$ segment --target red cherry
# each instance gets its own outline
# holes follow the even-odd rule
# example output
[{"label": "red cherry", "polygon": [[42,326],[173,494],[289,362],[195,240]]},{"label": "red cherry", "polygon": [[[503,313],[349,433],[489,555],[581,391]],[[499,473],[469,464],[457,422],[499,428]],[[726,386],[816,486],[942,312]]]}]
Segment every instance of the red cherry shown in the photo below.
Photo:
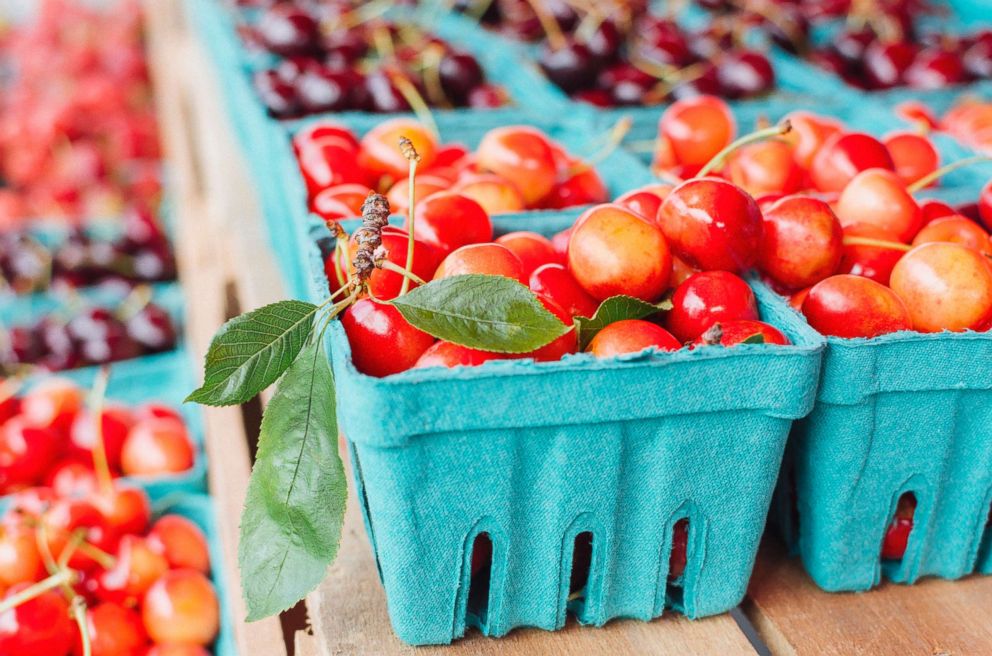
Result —
[{"label": "red cherry", "polygon": [[312,210],[325,221],[330,221],[357,217],[361,216],[361,207],[368,195],[370,189],[363,184],[349,183],[332,186],[322,189],[315,196],[311,204]]},{"label": "red cherry", "polygon": [[725,177],[753,196],[774,193],[792,194],[800,190],[804,180],[804,173],[794,159],[793,147],[787,142],[775,140],[745,145],[731,155],[727,163]]},{"label": "red cherry", "polygon": [[420,157],[419,165],[426,169],[432,165],[436,155],[438,146],[436,138],[422,125],[414,119],[404,118],[398,118],[385,121],[376,125],[361,139],[358,160],[363,168],[377,176],[387,175],[396,180],[407,175],[410,166],[399,147],[399,138],[404,137],[410,140]]},{"label": "red cherry", "polygon": [[983,186],[980,192],[978,204],[979,215],[983,223],[987,229],[992,230],[992,179]]},{"label": "red cherry", "polygon": [[[109,466],[114,470],[120,470],[121,449],[128,433],[134,423],[134,419],[129,410],[123,407],[107,407],[101,414],[101,424],[103,446]],[[89,411],[80,411],[71,425],[69,433],[70,442],[69,455],[77,457],[83,462],[92,462],[93,450],[97,445],[96,422]]]},{"label": "red cherry", "polygon": [[589,344],[587,351],[591,353],[598,358],[606,358],[628,353],[636,353],[651,347],[664,351],[670,351],[679,350],[683,345],[666,330],[650,322],[641,320],[622,320],[609,325],[598,333]]},{"label": "red cherry", "polygon": [[898,295],[887,287],[867,278],[846,274],[839,274],[826,279],[812,287],[803,304],[802,311],[810,325],[822,334],[845,338],[869,338],[911,328],[909,311]]},{"label": "red cherry", "polygon": [[912,243],[914,246],[932,242],[944,242],[955,243],[967,246],[987,256],[992,258],[992,242],[988,233],[972,220],[960,215],[952,215],[935,219],[922,228],[917,234]]},{"label": "red cherry", "polygon": [[31,583],[43,579],[45,571],[44,565],[38,550],[35,532],[27,524],[19,524],[0,525],[0,588],[6,588],[21,583]]},{"label": "red cherry", "polygon": [[890,560],[899,560],[904,556],[912,529],[916,506],[916,498],[910,494],[905,494],[899,500],[895,516],[887,530],[884,538],[881,557]]},{"label": "red cherry", "polygon": [[0,491],[9,492],[16,486],[28,486],[39,482],[42,476],[58,455],[60,439],[56,432],[47,428],[27,426],[25,414],[6,421],[0,428]]},{"label": "red cherry", "polygon": [[792,289],[810,286],[836,272],[843,254],[843,233],[839,221],[827,203],[817,199],[799,196],[791,196],[778,201],[763,212],[763,235],[759,261],[760,268],[779,285]]},{"label": "red cherry", "polygon": [[682,176],[694,175],[717,154],[734,140],[737,128],[733,115],[725,102],[713,96],[698,96],[677,101],[668,107],[659,121],[658,149],[653,166],[656,170],[670,171],[676,168]]},{"label": "red cherry", "polygon": [[310,197],[315,198],[321,190],[346,184],[355,184],[370,187],[370,177],[359,163],[357,153],[346,143],[339,139],[327,138],[300,152],[298,159],[302,175],[305,179]]},{"label": "red cherry", "polygon": [[[530,353],[518,356],[524,358],[531,358],[539,362],[558,361],[567,354],[576,352],[578,348],[577,332],[573,329],[546,345]],[[546,309],[554,315],[566,326],[572,326],[572,316],[551,298],[543,295],[537,295],[538,299]]]},{"label": "red cherry", "polygon": [[[414,183],[415,201],[425,199],[436,193],[447,191],[451,186],[451,182],[444,178],[427,174],[417,176]],[[404,177],[395,182],[390,188],[386,195],[393,213],[404,213],[408,212],[409,196],[409,177]],[[352,216],[360,216],[360,214]]]},{"label": "red cherry", "polygon": [[858,173],[874,168],[879,168],[894,171],[895,165],[886,147],[880,142],[867,134],[857,133],[837,133],[829,137],[812,160],[810,171],[811,181],[817,190],[826,192],[843,190]]},{"label": "red cherry", "polygon": [[721,271],[708,271],[692,275],[676,289],[672,297],[673,308],[667,315],[666,326],[680,342],[688,342],[698,337],[714,323],[743,319],[757,320],[759,316],[757,302],[753,292],[745,281],[732,273]]},{"label": "red cherry", "polygon": [[131,429],[123,446],[121,457],[122,472],[129,476],[145,476],[184,472],[194,465],[195,450],[184,424],[168,419],[154,419],[140,422]]},{"label": "red cherry", "polygon": [[787,141],[793,144],[793,156],[800,167],[807,171],[811,168],[814,157],[823,147],[826,141],[833,135],[841,132],[843,128],[842,124],[832,119],[820,116],[804,111],[795,111],[787,115],[792,127],[791,131],[782,137]]},{"label": "red cherry", "polygon": [[874,89],[884,89],[893,87],[903,82],[903,76],[916,55],[916,49],[913,44],[903,41],[893,41],[885,42],[877,40],[869,44],[864,53],[864,68],[866,76]]},{"label": "red cherry", "polygon": [[640,189],[629,192],[617,198],[615,203],[632,211],[650,221],[655,221],[662,203],[673,187],[666,185],[658,185],[650,189]]},{"label": "red cherry", "polygon": [[[447,255],[461,246],[491,241],[493,236],[492,222],[484,209],[472,199],[458,193],[437,193],[417,203],[414,231],[415,237],[438,250],[443,255]],[[404,229],[408,229],[408,221],[404,221]]]},{"label": "red cherry", "polygon": [[196,524],[182,516],[176,515],[165,515],[155,521],[147,536],[148,546],[165,557],[170,569],[189,568],[207,575],[210,571],[210,555],[205,535]]},{"label": "red cherry", "polygon": [[82,406],[83,402],[82,391],[71,381],[59,378],[51,378],[40,383],[24,395],[21,400],[21,412],[26,422],[33,426],[63,430],[67,429],[73,418]]},{"label": "red cherry", "polygon": [[[102,549],[111,551],[115,548],[120,532],[111,526],[94,504],[87,500],[77,499],[61,499],[53,502],[42,517],[47,537],[49,551],[56,557],[62,553],[73,533],[84,528],[86,541]],[[91,570],[98,566],[96,562],[77,551],[69,561],[70,568],[81,570]]]},{"label": "red cherry", "polygon": [[666,199],[659,212],[659,223],[674,253],[691,265],[707,270],[718,269],[742,273],[756,263],[762,235],[762,220],[761,213],[754,199],[738,187],[724,180],[712,178],[690,180],[676,187]]},{"label": "red cherry", "polygon": [[[87,610],[86,619],[92,656],[136,656],[148,643],[148,637],[141,621],[141,617],[137,612],[117,603],[105,602]],[[77,637],[77,645],[73,654],[80,656],[84,653]]]},{"label": "red cherry", "polygon": [[671,272],[671,254],[661,229],[653,222],[617,205],[607,204],[588,209],[581,215],[572,228],[568,248],[568,269],[585,292],[597,300],[604,300],[612,296],[623,294],[649,301],[657,299],[668,289]]},{"label": "red cherry", "polygon": [[144,656],[210,656],[210,653],[204,647],[197,645],[175,644],[159,644],[152,647],[148,650]]},{"label": "red cherry", "polygon": [[540,296],[546,296],[568,312],[570,316],[582,316],[591,318],[598,308],[597,301],[587,294],[563,265],[554,263],[539,266],[530,276],[529,285],[532,290]]},{"label": "red cherry", "polygon": [[[753,337],[760,336],[765,344],[784,345],[790,344],[788,338],[778,329],[765,322],[747,319],[716,322],[705,332],[693,341],[693,346],[711,345],[717,343],[725,347],[740,344]],[[715,330],[718,325],[720,330]]]},{"label": "red cherry", "polygon": [[19,397],[12,396],[0,402],[0,426],[9,419],[20,414],[21,403]]},{"label": "red cherry", "polygon": [[496,243],[503,245],[516,255],[520,260],[523,266],[525,276],[529,279],[534,270],[545,264],[552,263],[559,263],[561,260],[555,250],[553,245],[549,239],[537,233],[524,231],[519,231],[506,234],[496,239]]},{"label": "red cherry", "polygon": [[310,124],[296,132],[292,140],[294,149],[298,152],[310,147],[324,139],[330,137],[342,140],[357,151],[359,147],[358,139],[354,135],[346,126],[335,122],[322,120]]},{"label": "red cherry", "polygon": [[[72,647],[74,632],[74,627],[70,618],[69,606],[61,594],[55,591],[48,591],[18,606],[0,614],[0,654],[15,656],[66,656]],[[12,586],[4,598],[9,598],[29,587],[30,583],[23,583]]]},{"label": "red cherry", "polygon": [[551,241],[557,255],[562,262],[567,262],[567,253],[568,243],[570,239],[572,228],[570,227],[559,232],[552,236]]},{"label": "red cherry", "polygon": [[935,146],[929,138],[914,132],[893,132],[882,141],[892,157],[896,173],[905,185],[909,185],[938,169],[940,165],[940,156]]},{"label": "red cherry", "polygon": [[926,48],[918,53],[904,73],[904,79],[907,85],[913,88],[926,90],[941,89],[965,81],[966,75],[960,53],[952,52],[938,48]]},{"label": "red cherry", "polygon": [[498,353],[477,350],[443,341],[438,341],[425,351],[415,363],[414,368],[470,366],[477,366],[492,360],[505,359],[505,355]]},{"label": "red cherry", "polygon": [[[905,252],[898,249],[858,244],[844,244],[843,255],[837,273],[848,273],[868,278],[884,285],[888,285],[892,269]],[[863,237],[875,240],[898,243],[899,235],[885,229],[873,225],[859,224],[852,224],[843,229],[844,236]]]},{"label": "red cherry", "polygon": [[453,167],[464,163],[469,154],[469,150],[464,146],[460,144],[442,144],[437,149],[435,159],[430,169],[426,169],[431,173],[436,175],[435,169],[445,167]]},{"label": "red cherry", "polygon": [[434,280],[458,275],[475,274],[484,274],[504,276],[522,283],[526,282],[522,263],[514,253],[504,246],[493,243],[482,243],[463,246],[450,253],[442,262],[434,276]]},{"label": "red cherry", "polygon": [[185,421],[181,412],[170,406],[161,403],[149,402],[137,407],[133,412],[133,419],[136,421],[141,421],[152,418],[165,419],[172,419],[181,422]]},{"label": "red cherry", "polygon": [[[396,298],[401,291],[403,276],[396,272],[376,268],[367,280],[368,288],[375,297],[381,300],[390,300]],[[381,231],[382,244],[386,252],[386,260],[401,267],[406,268],[408,245],[408,233],[404,230],[388,226]],[[424,280],[431,280],[438,265],[438,251],[422,239],[414,239],[414,248],[413,273]],[[359,247],[356,232],[349,241],[349,260],[352,260]],[[410,281],[410,288],[416,287],[417,283]],[[354,273],[354,265],[349,266]]]},{"label": "red cherry", "polygon": [[856,175],[843,190],[836,206],[836,211],[842,226],[861,224],[874,225],[897,234],[900,241],[909,242],[921,227],[923,220],[919,207],[898,176],[891,171],[880,169],[870,169]]},{"label": "red cherry", "polygon": [[110,529],[119,535],[128,534],[143,534],[149,524],[151,513],[150,502],[147,494],[139,488],[116,484],[112,490],[106,491],[101,490],[92,500],[93,504],[103,516]]},{"label": "red cherry", "polygon": [[595,168],[578,161],[574,166],[574,172],[568,173],[566,178],[555,185],[551,192],[541,200],[541,205],[546,208],[555,209],[560,209],[606,202],[609,198],[609,191],[605,183]]},{"label": "red cherry", "polygon": [[476,162],[480,170],[493,172],[516,186],[528,206],[533,206],[550,193],[557,182],[557,168],[554,154],[546,136],[537,129],[526,126],[508,126],[494,129],[485,134],[476,151]]},{"label": "red cherry", "polygon": [[12,494],[8,497],[10,503],[7,514],[20,514],[34,518],[40,517],[58,498],[54,491],[47,487],[31,487]]},{"label": "red cherry", "polygon": [[519,212],[525,210],[527,206],[524,197],[514,184],[496,175],[474,175],[459,180],[452,191],[473,200],[480,205],[489,216]]},{"label": "red cherry", "polygon": [[669,580],[673,580],[677,579],[683,575],[687,564],[688,528],[688,520],[684,518],[676,522],[673,528],[672,548],[669,560],[669,567],[668,576]]},{"label": "red cherry", "polygon": [[205,645],[212,643],[219,629],[219,606],[216,593],[210,581],[202,574],[194,570],[178,569],[168,572],[152,585],[145,596],[142,607],[142,618],[145,627],[153,641],[160,643],[175,643]]},{"label": "red cherry", "polygon": [[349,340],[354,365],[361,372],[370,376],[383,377],[410,369],[419,358],[434,342],[434,338],[410,325],[394,306],[375,302],[368,298],[362,298],[355,302],[342,314],[341,321]]},{"label": "red cherry", "polygon": [[163,555],[152,548],[147,539],[132,535],[125,535],[120,540],[113,567],[100,573],[97,578],[97,596],[104,601],[111,601],[129,606],[136,605],[154,582],[168,571],[169,564]]},{"label": "red cherry", "polygon": [[950,216],[956,214],[955,210],[949,205],[941,201],[933,199],[927,199],[919,203],[924,226],[928,224],[935,219],[946,216]]},{"label": "red cherry", "polygon": [[62,461],[53,468],[46,476],[45,485],[51,487],[59,497],[85,498],[96,491],[98,483],[92,464],[84,464],[72,461]]}]

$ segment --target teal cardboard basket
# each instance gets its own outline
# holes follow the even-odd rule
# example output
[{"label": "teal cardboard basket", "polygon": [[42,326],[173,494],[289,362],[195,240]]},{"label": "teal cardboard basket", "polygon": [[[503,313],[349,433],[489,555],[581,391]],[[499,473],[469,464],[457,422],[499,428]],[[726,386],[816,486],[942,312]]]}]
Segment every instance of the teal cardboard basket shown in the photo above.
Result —
[{"label": "teal cardboard basket", "polygon": [[[793,346],[749,345],[667,353],[651,352],[604,360],[577,353],[559,362],[497,361],[473,368],[413,370],[378,380],[355,370],[341,323],[332,321],[326,337],[336,381],[340,428],[348,441],[357,491],[396,634],[410,644],[448,644],[474,626],[487,636],[502,636],[517,627],[563,628],[569,610],[583,623],[600,626],[617,617],[651,620],[671,607],[691,618],[726,612],[742,599],[754,562],[790,425],[812,407],[823,342],[768,289],[755,282],[762,315],[787,333]],[[493,554],[487,598],[470,601],[471,550],[476,537],[484,532],[492,540]],[[673,525],[682,518],[689,518],[688,564],[680,589],[667,588]],[[569,597],[573,544],[582,533],[592,533],[591,563],[582,598]],[[322,300],[328,291],[318,251],[311,245],[311,300]],[[548,235],[577,214],[535,218],[531,228]],[[315,222],[314,235],[327,230]]]}]

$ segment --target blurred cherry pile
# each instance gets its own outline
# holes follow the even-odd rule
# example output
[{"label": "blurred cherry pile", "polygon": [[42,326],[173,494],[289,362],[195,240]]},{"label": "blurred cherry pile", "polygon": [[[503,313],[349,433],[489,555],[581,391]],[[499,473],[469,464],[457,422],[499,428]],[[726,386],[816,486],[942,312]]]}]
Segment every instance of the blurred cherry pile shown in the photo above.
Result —
[{"label": "blurred cherry pile", "polygon": [[0,230],[17,226],[30,216],[64,217],[74,222],[84,217],[117,215],[125,205],[154,208],[160,195],[159,143],[143,49],[138,0],[115,2],[113,11],[100,11],[70,0],[44,0],[38,3],[36,20],[11,32],[5,40],[5,56],[11,72],[0,94]]},{"label": "blurred cherry pile", "polygon": [[537,60],[547,77],[565,92],[577,99],[599,106],[655,105],[675,99],[702,94],[712,94],[734,99],[756,97],[775,88],[775,72],[765,53],[742,44],[741,22],[733,20],[715,20],[700,30],[682,28],[672,16],[648,13],[647,2],[614,0],[606,3],[583,3],[566,0],[535,2],[528,0],[463,0],[454,4],[457,10],[515,38],[543,43]]},{"label": "blurred cherry pile", "polygon": [[376,16],[376,3],[327,2],[314,3],[301,1],[242,3],[267,5],[257,19],[243,25],[239,31],[248,45],[279,56],[279,64],[255,74],[254,86],[271,115],[282,119],[323,112],[360,111],[387,113],[420,110],[425,106],[440,108],[467,107],[478,109],[507,105],[508,98],[502,89],[489,83],[481,65],[474,56],[411,24],[388,21]]},{"label": "blurred cherry pile", "polygon": [[955,104],[942,115],[938,115],[922,102],[910,101],[902,104],[896,108],[896,114],[913,124],[921,131],[935,131],[948,133],[960,142],[988,155],[992,155],[992,102],[977,96],[962,95]]}]

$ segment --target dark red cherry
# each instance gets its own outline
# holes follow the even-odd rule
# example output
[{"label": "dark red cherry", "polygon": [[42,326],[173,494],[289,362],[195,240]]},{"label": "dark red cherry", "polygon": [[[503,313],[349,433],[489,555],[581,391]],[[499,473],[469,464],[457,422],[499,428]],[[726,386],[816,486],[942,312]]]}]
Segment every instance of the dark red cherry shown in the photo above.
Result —
[{"label": "dark red cherry", "polygon": [[438,74],[440,78],[442,88],[447,98],[457,105],[463,105],[467,103],[469,93],[484,81],[484,73],[476,58],[470,54],[459,52],[450,52],[443,56],[438,65]]},{"label": "dark red cherry", "polygon": [[176,342],[176,332],[170,316],[164,309],[154,304],[150,303],[129,318],[126,324],[127,333],[135,342],[151,352],[157,352],[172,348]]},{"label": "dark red cherry", "polygon": [[902,83],[904,74],[915,58],[916,50],[912,44],[905,42],[884,43],[876,41],[867,47],[864,56],[864,71],[868,81],[876,89],[887,89]]},{"label": "dark red cherry", "polygon": [[291,3],[281,3],[264,12],[257,24],[256,31],[264,46],[273,53],[285,56],[304,54],[317,50],[320,42],[320,27],[314,18]]},{"label": "dark red cherry", "polygon": [[321,69],[305,72],[297,78],[295,84],[297,96],[302,107],[307,113],[336,112],[346,109],[349,105],[349,98],[348,91],[350,80],[345,73],[327,69]]},{"label": "dark red cherry", "polygon": [[369,109],[376,112],[385,113],[394,113],[408,111],[410,107],[407,101],[397,88],[383,72],[377,71],[368,75],[365,79],[365,89],[368,95]]},{"label": "dark red cherry", "polygon": [[717,64],[717,78],[724,95],[730,98],[740,98],[751,97],[765,93],[772,89],[775,84],[775,74],[771,64],[766,55],[756,51],[745,50],[730,53]]},{"label": "dark red cherry", "polygon": [[546,76],[555,84],[568,93],[572,93],[589,85],[595,78],[597,66],[592,53],[586,45],[575,41],[570,41],[565,45],[556,49],[549,46],[544,48],[539,56],[539,63]]},{"label": "dark red cherry", "polygon": [[854,31],[843,31],[836,37],[833,43],[833,50],[848,64],[860,64],[867,48],[875,39],[875,34],[869,27]]},{"label": "dark red cherry", "polygon": [[939,89],[965,81],[966,75],[960,54],[937,48],[929,48],[921,51],[917,54],[913,62],[906,70],[904,76],[904,81],[910,86],[917,89]]},{"label": "dark red cherry", "polygon": [[256,92],[271,115],[276,118],[291,118],[299,115],[302,110],[297,96],[295,87],[290,83],[283,80],[275,70],[264,70],[255,74],[253,81]]}]

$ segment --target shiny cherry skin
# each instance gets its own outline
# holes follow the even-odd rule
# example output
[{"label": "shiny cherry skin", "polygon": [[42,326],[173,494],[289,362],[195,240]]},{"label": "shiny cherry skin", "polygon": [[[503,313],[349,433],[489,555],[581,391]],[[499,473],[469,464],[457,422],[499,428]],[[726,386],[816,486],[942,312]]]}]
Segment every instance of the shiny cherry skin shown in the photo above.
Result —
[{"label": "shiny cherry skin", "polygon": [[909,311],[901,298],[892,290],[870,279],[848,274],[841,274],[827,278],[811,288],[802,306],[802,311],[810,325],[821,334],[845,338],[868,338],[912,328]]},{"label": "shiny cherry skin", "polygon": [[358,160],[364,169],[378,176],[387,175],[396,181],[408,174],[409,164],[398,146],[401,137],[409,138],[421,159],[418,167],[428,168],[432,165],[438,149],[437,140],[429,130],[414,119],[404,118],[394,118],[378,124],[361,138]]},{"label": "shiny cherry skin", "polygon": [[569,271],[585,292],[595,299],[602,300],[620,294],[632,296],[647,301],[658,299],[668,288],[671,271],[671,254],[665,238],[658,225],[618,205],[606,204],[587,209],[573,225],[568,247],[567,260]]},{"label": "shiny cherry skin", "polygon": [[823,192],[841,192],[858,173],[873,168],[878,168],[894,171],[895,165],[886,147],[880,141],[866,134],[853,132],[845,133],[838,132],[827,139],[812,160],[810,170],[811,181],[816,189]]},{"label": "shiny cherry skin", "polygon": [[780,285],[792,289],[810,286],[836,272],[843,254],[843,232],[839,221],[827,203],[811,197],[792,196],[781,199],[763,212],[763,235],[759,261],[759,265],[762,271]]},{"label": "shiny cherry skin", "polygon": [[207,541],[203,531],[194,523],[181,515],[167,514],[155,521],[146,537],[149,546],[153,551],[162,554],[171,569],[188,568],[208,575],[211,569],[209,551]]},{"label": "shiny cherry skin", "polygon": [[979,215],[982,222],[988,230],[992,230],[992,181],[990,181],[981,188],[978,204]]},{"label": "shiny cherry skin", "polygon": [[149,636],[156,642],[207,645],[213,641],[219,631],[219,606],[216,592],[211,582],[202,574],[194,570],[178,569],[168,572],[152,585],[145,596],[142,607],[142,619]]},{"label": "shiny cherry skin", "polygon": [[668,580],[675,580],[681,577],[684,573],[687,563],[688,531],[688,519],[684,518],[676,522],[673,528],[672,548],[669,560]]},{"label": "shiny cherry skin", "polygon": [[[101,413],[101,423],[103,447],[110,467],[115,470],[120,469],[121,451],[125,440],[134,423],[134,418],[128,409],[123,407],[108,407]],[[97,442],[96,423],[91,413],[87,411],[81,411],[76,416],[69,430],[70,447],[67,451],[71,455],[79,457],[83,462],[92,462],[92,454]]]},{"label": "shiny cherry skin", "polygon": [[673,187],[669,185],[655,185],[651,187],[635,190],[626,193],[617,198],[615,203],[630,210],[651,221],[655,221],[662,203]]},{"label": "shiny cherry skin", "polygon": [[469,244],[457,249],[447,256],[438,268],[434,276],[435,280],[456,275],[479,274],[500,275],[517,281],[526,284],[526,279],[521,261],[514,253],[504,246],[494,243]]},{"label": "shiny cherry skin", "polygon": [[475,201],[491,216],[519,212],[525,210],[527,206],[523,196],[514,184],[497,175],[491,174],[474,174],[460,179],[452,191]]},{"label": "shiny cherry skin", "polygon": [[44,484],[50,487],[61,497],[69,497],[84,498],[96,492],[99,484],[91,461],[86,464],[69,460],[63,460],[57,464],[46,474]]},{"label": "shiny cherry skin", "polygon": [[914,198],[910,195],[901,179],[892,171],[880,169],[869,169],[856,175],[843,190],[836,205],[836,212],[842,226],[857,224],[874,225],[898,235],[899,241],[909,242],[922,226],[923,221],[922,214]]},{"label": "shiny cherry skin", "polygon": [[[428,174],[418,174],[414,183],[415,203],[437,193],[447,191],[451,186],[450,182],[444,178]],[[409,178],[405,177],[396,181],[390,188],[386,195],[392,212],[403,214],[408,213],[409,197]]]},{"label": "shiny cherry skin", "polygon": [[935,219],[947,216],[951,216],[958,213],[951,206],[941,201],[934,199],[926,199],[919,203],[924,226],[928,224]]},{"label": "shiny cherry skin", "polygon": [[519,258],[523,266],[525,276],[529,280],[532,273],[540,266],[551,263],[560,263],[561,259],[558,255],[549,239],[537,233],[528,231],[517,231],[503,235],[496,239],[495,243],[505,246]]},{"label": "shiny cherry skin", "polygon": [[798,165],[804,170],[810,170],[814,158],[829,138],[842,131],[843,125],[836,120],[801,110],[789,113],[787,117],[792,127],[791,131],[782,137],[793,146],[793,156]]},{"label": "shiny cherry skin", "polygon": [[[845,244],[843,248],[843,256],[837,271],[839,273],[848,273],[868,278],[884,285],[888,285],[892,269],[906,251],[900,249],[858,244]],[[899,236],[891,231],[869,224],[852,224],[843,229],[844,236],[862,237],[885,242],[899,243]]]},{"label": "shiny cherry skin", "polygon": [[[140,615],[136,611],[114,602],[105,602],[87,610],[86,615],[87,627],[91,644],[92,656],[114,656],[138,654],[149,642],[147,634],[142,624]],[[83,654],[82,648],[77,639],[75,654]]]},{"label": "shiny cherry skin", "polygon": [[733,99],[748,98],[769,92],[775,85],[775,74],[771,62],[764,53],[753,50],[737,50],[726,54],[720,61],[716,68],[718,81],[722,96]]},{"label": "shiny cherry skin", "polygon": [[[397,297],[402,287],[403,278],[401,274],[377,267],[367,280],[368,288],[375,297],[381,300],[391,300]],[[408,245],[408,232],[388,225],[381,232],[382,244],[386,251],[385,259],[400,267],[406,268]],[[424,280],[429,280],[433,277],[440,259],[438,249],[421,239],[415,239],[412,273]],[[349,261],[353,261],[354,256],[358,249],[357,234],[353,234],[349,241]],[[417,287],[417,282],[411,281],[409,287]],[[354,272],[354,266],[350,265],[352,272]]]},{"label": "shiny cherry skin", "polygon": [[986,257],[977,251],[959,244],[934,242],[920,245],[904,255],[893,269],[890,281],[891,289],[902,298],[909,310],[914,329],[922,332],[961,331],[983,327],[992,317],[992,265]]},{"label": "shiny cherry skin", "polygon": [[606,202],[609,198],[609,191],[604,181],[595,168],[577,162],[574,166],[576,171],[570,173],[566,171],[566,177],[555,185],[550,193],[541,200],[542,207],[550,209],[563,209],[583,205],[587,205]]},{"label": "shiny cherry skin", "polygon": [[21,413],[30,426],[66,430],[83,404],[83,391],[71,381],[63,378],[49,378],[36,385],[23,396],[21,402]]},{"label": "shiny cherry skin", "polygon": [[[18,606],[0,614],[0,653],[15,656],[67,656],[72,648],[75,628],[72,622],[68,604],[60,592],[50,590]],[[9,598],[29,587],[30,583],[23,583],[12,586],[7,592],[5,598]]]},{"label": "shiny cherry skin", "polygon": [[0,525],[0,587],[5,589],[20,583],[32,583],[44,578],[45,570],[43,562],[39,553],[35,533],[28,525],[20,523],[13,523],[5,525]]},{"label": "shiny cherry skin", "polygon": [[[522,358],[531,358],[539,362],[547,362],[559,360],[567,354],[576,352],[578,348],[578,339],[576,331],[572,329],[544,346],[532,352],[518,356]],[[571,327],[573,323],[571,314],[549,297],[538,294],[537,298],[545,308],[567,327]]]},{"label": "shiny cherry skin", "polygon": [[677,287],[672,297],[672,309],[666,317],[666,327],[680,342],[688,342],[698,337],[714,323],[745,319],[756,320],[760,318],[756,299],[749,285],[735,274],[724,271],[707,271],[692,275]]},{"label": "shiny cherry skin", "polygon": [[322,189],[314,197],[311,203],[311,209],[325,221],[330,221],[357,217],[361,216],[361,207],[368,195],[370,189],[363,184],[349,183],[332,186]]},{"label": "shiny cherry skin", "polygon": [[301,151],[298,157],[301,172],[307,185],[308,192],[311,198],[315,198],[322,190],[346,184],[357,184],[368,188],[372,181],[369,175],[359,162],[357,153],[347,143],[340,139],[328,137]]},{"label": "shiny cherry skin", "polygon": [[504,359],[508,356],[503,354],[478,350],[443,341],[438,341],[424,352],[416,362],[414,368],[470,366],[477,366],[492,360]]},{"label": "shiny cherry skin", "polygon": [[359,372],[370,376],[383,377],[410,369],[424,352],[435,342],[434,338],[410,325],[394,306],[376,302],[368,298],[362,298],[353,303],[341,316],[342,325],[348,337],[351,348],[352,361]]},{"label": "shiny cherry skin", "polygon": [[530,276],[529,283],[530,289],[540,296],[544,296],[549,298],[569,313],[572,317],[579,316],[591,318],[599,307],[596,300],[586,293],[564,265],[553,263],[549,263],[541,266],[534,270]]},{"label": "shiny cherry skin", "polygon": [[678,101],[669,106],[659,121],[658,149],[653,166],[657,169],[669,171],[677,168],[681,176],[693,176],[719,152],[734,140],[737,129],[736,122],[727,104],[722,100],[713,96],[698,96]]},{"label": "shiny cherry skin", "polygon": [[132,535],[125,535],[121,539],[116,552],[114,566],[99,573],[97,579],[97,595],[100,599],[130,606],[137,604],[153,583],[169,570],[169,564],[163,555],[154,549],[145,538]]},{"label": "shiny cherry skin", "polygon": [[27,424],[23,415],[9,420],[0,427],[0,492],[11,492],[16,487],[28,486],[38,482],[59,453],[61,440],[58,433],[48,428],[33,427]]},{"label": "shiny cherry skin", "polygon": [[926,48],[918,53],[905,72],[903,77],[906,84],[912,88],[927,90],[940,89],[966,81],[966,74],[960,54],[939,48]]},{"label": "shiny cherry skin", "polygon": [[659,224],[674,253],[688,264],[706,270],[746,271],[756,263],[762,236],[762,219],[760,209],[752,197],[732,183],[716,178],[691,179],[675,188],[665,200],[659,212]]},{"label": "shiny cherry skin", "polygon": [[292,140],[294,148],[297,153],[327,137],[332,137],[343,140],[353,150],[357,151],[359,147],[359,141],[347,127],[337,122],[324,120],[311,123],[294,134]]},{"label": "shiny cherry skin", "polygon": [[131,429],[123,446],[121,454],[121,468],[126,476],[148,476],[183,472],[192,468],[195,457],[195,450],[186,428],[182,423],[167,419],[154,419],[140,422]]},{"label": "shiny cherry skin", "polygon": [[763,341],[759,343],[778,345],[787,345],[791,343],[779,329],[767,323],[758,320],[742,319],[716,323],[692,342],[692,346],[719,345],[727,347],[743,343],[748,340],[758,337]]},{"label": "shiny cherry skin", "polygon": [[958,215],[939,217],[930,222],[918,232],[912,243],[915,246],[925,243],[936,242],[944,242],[957,243],[974,249],[992,259],[992,242],[988,233],[977,224],[964,216]]},{"label": "shiny cherry skin", "polygon": [[[447,255],[461,246],[491,241],[493,237],[493,226],[490,218],[482,206],[467,196],[457,193],[444,192],[431,195],[417,203],[414,230],[415,238],[434,248],[442,255]],[[408,221],[404,221],[404,229],[409,229]]]},{"label": "shiny cherry skin", "polygon": [[910,494],[905,494],[899,500],[895,516],[887,529],[883,542],[881,557],[888,560],[899,560],[904,556],[912,529],[916,506],[916,498]]},{"label": "shiny cherry skin", "polygon": [[99,510],[110,529],[119,535],[128,534],[144,534],[150,521],[151,513],[150,501],[146,492],[139,488],[116,483],[112,490],[100,492],[92,498],[93,505]]},{"label": "shiny cherry skin", "polygon": [[547,137],[537,129],[527,126],[507,126],[489,131],[482,139],[476,151],[476,163],[480,170],[494,173],[513,184],[520,192],[527,206],[535,205],[551,192],[557,181],[557,168],[555,156]]},{"label": "shiny cherry skin", "polygon": [[908,131],[903,131],[890,134],[883,141],[891,156],[894,164],[896,173],[905,185],[910,185],[925,176],[937,170],[940,166],[940,156],[934,144],[927,136]]},{"label": "shiny cherry skin", "polygon": [[597,358],[607,358],[629,353],[637,353],[649,348],[654,348],[661,351],[677,351],[683,346],[671,333],[653,323],[642,320],[622,320],[608,325],[592,339],[586,350]]},{"label": "shiny cherry skin", "polygon": [[800,190],[804,180],[804,172],[795,161],[793,147],[784,141],[770,140],[770,141],[748,144],[732,154],[726,166],[725,177],[755,197],[772,193],[792,194]]},{"label": "shiny cherry skin", "polygon": [[[78,530],[83,531],[86,541],[106,551],[113,551],[121,533],[113,528],[94,504],[88,500],[64,498],[51,502],[40,519],[46,531],[48,549],[53,554],[61,554],[72,534]],[[76,570],[90,571],[99,566],[94,560],[77,551],[69,561],[69,566]]]},{"label": "shiny cherry skin", "polygon": [[866,76],[872,88],[879,89],[887,89],[901,84],[904,80],[904,76],[907,69],[912,63],[916,54],[916,50],[913,44],[903,41],[884,42],[880,41],[874,41],[865,49],[863,65]]}]

